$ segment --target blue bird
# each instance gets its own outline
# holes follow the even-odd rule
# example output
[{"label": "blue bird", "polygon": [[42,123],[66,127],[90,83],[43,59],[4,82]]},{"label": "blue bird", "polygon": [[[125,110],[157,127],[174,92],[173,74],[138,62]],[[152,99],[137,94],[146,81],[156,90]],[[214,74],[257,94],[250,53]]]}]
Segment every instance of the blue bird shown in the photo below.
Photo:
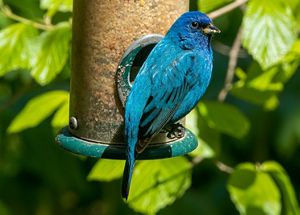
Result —
[{"label": "blue bird", "polygon": [[127,157],[123,175],[122,190],[122,197],[128,199],[131,180],[137,154],[142,153],[153,137],[157,134],[167,125],[172,125],[189,113],[196,105],[208,87],[211,78],[213,55],[210,42],[213,34],[221,31],[213,25],[211,19],[204,14],[197,11],[184,13],[171,27],[166,35],[154,48],[151,52],[138,73],[126,102],[125,109],[125,137],[127,141]]}]

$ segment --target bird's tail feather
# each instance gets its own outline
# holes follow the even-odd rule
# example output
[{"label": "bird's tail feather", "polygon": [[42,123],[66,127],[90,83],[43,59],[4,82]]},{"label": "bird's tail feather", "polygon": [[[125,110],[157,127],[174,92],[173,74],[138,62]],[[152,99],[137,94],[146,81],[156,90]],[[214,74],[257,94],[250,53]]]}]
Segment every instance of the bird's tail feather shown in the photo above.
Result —
[{"label": "bird's tail feather", "polygon": [[127,200],[129,193],[131,181],[132,176],[135,163],[135,157],[134,153],[128,153],[123,175],[122,186],[122,197],[126,199]]}]

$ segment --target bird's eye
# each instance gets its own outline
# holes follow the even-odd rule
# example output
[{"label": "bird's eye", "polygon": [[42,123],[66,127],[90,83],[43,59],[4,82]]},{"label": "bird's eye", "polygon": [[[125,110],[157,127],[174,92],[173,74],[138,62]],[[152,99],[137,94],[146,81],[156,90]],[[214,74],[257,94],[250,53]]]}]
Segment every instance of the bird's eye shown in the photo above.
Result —
[{"label": "bird's eye", "polygon": [[199,23],[197,22],[192,22],[191,27],[195,29],[199,28]]}]

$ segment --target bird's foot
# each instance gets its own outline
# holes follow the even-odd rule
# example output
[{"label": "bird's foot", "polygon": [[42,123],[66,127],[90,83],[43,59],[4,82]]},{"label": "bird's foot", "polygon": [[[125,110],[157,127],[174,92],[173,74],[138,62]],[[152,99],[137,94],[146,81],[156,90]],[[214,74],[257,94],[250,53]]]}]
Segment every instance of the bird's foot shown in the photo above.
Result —
[{"label": "bird's foot", "polygon": [[174,124],[166,126],[165,130],[168,132],[167,136],[169,139],[180,138],[184,137],[185,133],[185,128],[179,123],[175,123],[177,124]]}]

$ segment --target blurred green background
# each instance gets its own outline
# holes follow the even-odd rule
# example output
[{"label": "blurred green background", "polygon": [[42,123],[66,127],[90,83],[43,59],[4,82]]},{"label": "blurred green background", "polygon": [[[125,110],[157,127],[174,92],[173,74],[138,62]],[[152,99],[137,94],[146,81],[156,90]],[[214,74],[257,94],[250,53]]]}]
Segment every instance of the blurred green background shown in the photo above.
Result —
[{"label": "blurred green background", "polygon": [[[300,72],[298,68],[300,57],[299,29],[300,25],[300,0],[263,0],[235,1],[246,3],[214,19],[214,23],[222,30],[222,34],[215,37],[213,43],[215,56],[214,72],[211,84],[203,100],[188,117],[188,125],[199,137],[199,147],[192,153],[184,157],[163,160],[139,162],[136,168],[132,188],[132,198],[126,203],[120,197],[121,176],[124,163],[119,161],[96,160],[73,155],[62,150],[55,142],[55,134],[68,123],[68,94],[70,74],[70,56],[72,5],[72,0],[0,0],[0,181],[0,215],[21,214],[35,215],[66,214],[101,214],[105,215],[142,213],[167,215],[172,214],[249,214],[253,215],[270,214],[299,214],[300,181]],[[194,0],[190,2],[191,10],[200,10],[207,13],[232,3],[231,0]],[[229,60],[234,65],[228,68]]]}]

